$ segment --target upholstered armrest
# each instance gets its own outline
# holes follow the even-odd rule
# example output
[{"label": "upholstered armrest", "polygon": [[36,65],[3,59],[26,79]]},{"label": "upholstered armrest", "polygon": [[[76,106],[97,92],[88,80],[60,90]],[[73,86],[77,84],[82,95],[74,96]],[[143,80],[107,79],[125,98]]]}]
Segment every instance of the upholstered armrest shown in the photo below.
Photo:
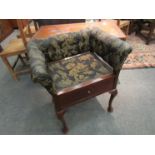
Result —
[{"label": "upholstered armrest", "polygon": [[[119,73],[120,69],[121,71],[122,66],[128,55],[132,50],[131,46],[126,42],[117,38],[102,31],[98,29],[96,29],[91,32],[92,41],[92,45],[94,40],[97,47],[98,48],[93,50],[97,53],[106,61],[113,67],[115,73]],[[96,46],[92,47],[95,48],[95,47]]]},{"label": "upholstered armrest", "polygon": [[32,80],[35,82],[37,82],[44,86],[44,87],[48,89],[52,87],[52,83],[50,75],[48,73],[44,54],[42,52],[39,47],[40,43],[39,41],[31,41],[28,45],[28,54],[30,59],[31,71],[32,71],[31,74]]}]

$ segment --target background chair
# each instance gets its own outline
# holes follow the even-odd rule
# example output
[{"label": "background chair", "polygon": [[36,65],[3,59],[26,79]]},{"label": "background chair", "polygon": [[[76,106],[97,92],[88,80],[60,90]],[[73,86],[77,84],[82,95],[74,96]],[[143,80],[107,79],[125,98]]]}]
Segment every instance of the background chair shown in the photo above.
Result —
[{"label": "background chair", "polygon": [[[39,28],[38,27],[34,21],[30,19],[24,19],[22,20],[17,20],[18,24],[17,22],[18,26],[19,29],[19,22],[21,21],[20,26],[25,36],[26,37],[31,38],[36,32]],[[20,35],[21,35],[20,33],[19,36],[17,37],[22,37]]]},{"label": "background chair", "polygon": [[[2,59],[2,60],[10,72],[13,78],[13,79],[17,80],[18,79],[17,76],[18,75],[25,73],[26,73],[30,70],[29,69],[25,69],[18,71],[15,70],[15,68],[18,62],[18,60],[22,60],[21,61],[24,66],[26,66],[26,60],[24,56],[22,55],[26,55],[27,60],[28,59],[26,50],[27,46],[27,43],[32,35],[32,33],[26,33],[32,31],[28,28],[30,30],[26,30],[29,24],[30,24],[28,20],[17,20],[18,27],[20,34],[21,38],[17,38],[10,41],[6,47],[4,48],[0,54],[0,56]],[[17,56],[17,58],[13,64],[14,65],[11,65],[8,59],[8,58],[12,56]]]},{"label": "background chair", "polygon": [[[68,128],[64,119],[64,114],[67,108],[79,102],[90,98],[105,92],[110,92],[111,94],[108,107],[108,111],[111,112],[113,111],[112,102],[117,93],[117,82],[120,71],[125,60],[132,49],[126,42],[119,39],[106,33],[99,29],[94,29],[71,33],[62,34],[43,40],[32,40],[28,45],[28,52],[31,64],[32,76],[33,81],[40,83],[53,97],[54,102],[57,116],[61,121],[63,125],[63,132],[67,133]],[[95,60],[89,54],[85,55],[81,58],[75,60],[75,56],[69,59],[63,59],[65,58],[88,52],[98,54],[100,57],[97,56],[100,60],[105,62],[104,65],[97,65]],[[103,70],[107,71],[105,67],[108,65],[111,71],[107,73],[105,77],[101,78],[94,82],[96,75],[100,74]],[[86,63],[88,66],[92,66],[93,70],[88,70]],[[93,82],[89,82],[90,76]],[[83,83],[83,79],[86,79],[85,84]],[[80,60],[84,60],[83,64]],[[67,69],[67,71],[63,69]]]},{"label": "background chair", "polygon": [[140,20],[137,20],[137,25],[136,34],[145,39],[146,44],[148,44],[151,42],[149,41],[155,40],[154,32],[155,28],[155,20],[151,19],[144,19]]}]

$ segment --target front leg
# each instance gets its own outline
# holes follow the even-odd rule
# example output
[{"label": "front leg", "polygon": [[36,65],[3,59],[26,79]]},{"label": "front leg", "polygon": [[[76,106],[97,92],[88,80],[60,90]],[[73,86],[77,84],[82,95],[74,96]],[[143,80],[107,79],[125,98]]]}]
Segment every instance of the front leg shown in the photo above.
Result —
[{"label": "front leg", "polygon": [[65,110],[60,110],[62,111],[57,111],[56,114],[58,119],[62,122],[63,126],[63,129],[62,130],[65,135],[68,131],[68,128],[66,122],[64,118]]},{"label": "front leg", "polygon": [[110,92],[111,96],[109,102],[108,109],[107,107],[108,112],[113,112],[113,109],[112,104],[113,100],[117,94],[118,93],[117,89],[115,89]]}]

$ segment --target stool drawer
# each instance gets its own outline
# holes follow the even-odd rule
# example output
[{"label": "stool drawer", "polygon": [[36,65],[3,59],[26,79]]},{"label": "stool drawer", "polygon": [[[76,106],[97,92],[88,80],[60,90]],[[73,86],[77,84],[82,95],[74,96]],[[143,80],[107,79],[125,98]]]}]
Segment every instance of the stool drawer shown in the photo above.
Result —
[{"label": "stool drawer", "polygon": [[113,89],[114,76],[113,78],[113,76],[111,77],[106,79],[91,83],[87,85],[82,87],[82,85],[80,88],[74,89],[71,91],[65,92],[60,95],[56,96],[54,99],[55,103],[58,107],[59,104],[59,108],[64,108],[77,103],[78,102],[88,99],[92,97],[94,97],[100,94],[104,93]]}]

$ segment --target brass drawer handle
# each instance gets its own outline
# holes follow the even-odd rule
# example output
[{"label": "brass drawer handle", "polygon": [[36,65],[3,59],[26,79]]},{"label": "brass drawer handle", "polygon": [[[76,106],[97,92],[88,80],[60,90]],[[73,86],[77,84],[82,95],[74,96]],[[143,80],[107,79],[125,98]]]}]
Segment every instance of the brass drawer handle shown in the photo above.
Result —
[{"label": "brass drawer handle", "polygon": [[88,94],[92,93],[90,92],[92,91],[88,90]]}]

